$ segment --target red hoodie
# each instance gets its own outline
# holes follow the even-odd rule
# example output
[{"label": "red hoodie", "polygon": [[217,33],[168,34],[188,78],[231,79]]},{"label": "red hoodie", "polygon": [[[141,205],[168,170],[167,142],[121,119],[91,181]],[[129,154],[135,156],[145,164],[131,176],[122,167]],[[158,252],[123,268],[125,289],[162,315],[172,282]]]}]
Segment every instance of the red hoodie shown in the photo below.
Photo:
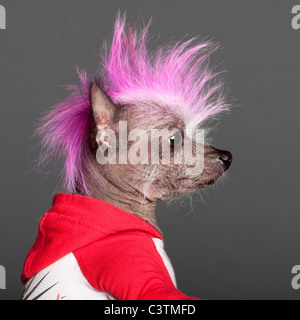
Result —
[{"label": "red hoodie", "polygon": [[163,239],[159,232],[145,221],[131,214],[105,202],[97,199],[77,195],[65,194],[57,194],[53,200],[53,207],[40,219],[38,237],[26,257],[21,280],[25,284],[22,299],[26,300],[36,299],[105,300],[109,299],[128,300],[144,299],[149,300],[180,300],[193,299],[186,296],[176,289],[176,283],[173,269],[163,247]]}]

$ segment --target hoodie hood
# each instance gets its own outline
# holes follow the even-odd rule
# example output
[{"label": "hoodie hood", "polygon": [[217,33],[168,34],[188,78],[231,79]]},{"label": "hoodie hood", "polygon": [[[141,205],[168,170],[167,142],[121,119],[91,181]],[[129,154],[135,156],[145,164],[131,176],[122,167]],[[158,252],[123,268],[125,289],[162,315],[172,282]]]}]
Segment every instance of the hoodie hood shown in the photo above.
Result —
[{"label": "hoodie hood", "polygon": [[52,208],[40,218],[38,235],[34,244],[28,253],[25,260],[21,280],[24,283],[38,272],[75,250],[83,247],[91,243],[120,232],[133,231],[144,232],[149,234],[155,238],[163,239],[160,233],[147,222],[123,210],[103,201],[97,199],[79,195],[58,193],[53,199]]}]

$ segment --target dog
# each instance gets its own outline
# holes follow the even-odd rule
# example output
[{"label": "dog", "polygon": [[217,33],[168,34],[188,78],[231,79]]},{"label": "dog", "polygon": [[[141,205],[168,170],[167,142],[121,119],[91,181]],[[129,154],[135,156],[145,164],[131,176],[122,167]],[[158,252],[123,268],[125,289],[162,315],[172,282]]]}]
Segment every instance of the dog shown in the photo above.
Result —
[{"label": "dog", "polygon": [[227,171],[233,159],[230,152],[216,149],[206,142],[206,122],[229,109],[219,75],[210,67],[209,58],[218,47],[209,41],[197,43],[195,39],[164,45],[149,53],[147,47],[149,24],[139,31],[134,27],[126,28],[126,16],[119,13],[116,19],[113,38],[110,46],[105,42],[103,46],[102,71],[95,76],[90,77],[84,72],[78,70],[80,85],[69,87],[72,91],[68,98],[51,109],[44,117],[38,131],[42,141],[41,163],[55,163],[58,158],[62,163],[62,175],[66,192],[57,194],[53,200],[53,207],[41,218],[37,239],[26,257],[22,275],[24,289],[21,299],[88,299],[95,300],[118,299],[174,299],[178,300],[197,299],[189,297],[177,289],[174,270],[164,250],[163,236],[156,219],[155,212],[157,202],[180,196],[212,184]]}]

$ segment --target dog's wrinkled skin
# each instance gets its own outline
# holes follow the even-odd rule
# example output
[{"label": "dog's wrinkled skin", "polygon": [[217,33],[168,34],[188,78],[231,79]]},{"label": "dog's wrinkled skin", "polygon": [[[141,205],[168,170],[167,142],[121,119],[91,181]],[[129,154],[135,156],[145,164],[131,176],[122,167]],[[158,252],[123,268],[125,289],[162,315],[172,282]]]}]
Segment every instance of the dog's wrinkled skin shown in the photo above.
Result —
[{"label": "dog's wrinkled skin", "polygon": [[[119,121],[126,121],[129,133],[132,129],[139,128],[149,132],[154,128],[160,129],[166,128],[170,131],[171,135],[178,130],[183,130],[185,125],[179,117],[174,114],[166,113],[162,118],[162,106],[155,106],[161,110],[156,118],[154,111],[152,118],[144,115],[144,109],[138,106],[117,106],[111,100],[103,91],[98,84],[94,83],[90,89],[90,96],[93,113],[93,126],[91,132],[91,141],[93,170],[97,173],[98,178],[102,183],[102,188],[100,189],[97,184],[94,184],[92,178],[88,183],[88,187],[93,197],[98,198],[114,205],[145,220],[160,231],[157,225],[155,214],[156,200],[163,200],[190,192],[214,183],[230,166],[232,159],[230,152],[218,150],[209,145],[204,145],[204,167],[202,173],[197,176],[189,176],[185,174],[186,164],[176,164],[172,161],[168,164],[163,164],[161,161],[157,164],[139,164],[133,165],[128,160],[127,164],[108,164],[100,165],[96,159],[96,150],[99,144],[105,141],[96,141],[97,132],[103,128],[108,128],[114,131],[118,138],[118,125]],[[156,107],[152,104],[152,110]],[[193,145],[193,153],[196,151]],[[119,147],[117,144],[117,152]]]}]

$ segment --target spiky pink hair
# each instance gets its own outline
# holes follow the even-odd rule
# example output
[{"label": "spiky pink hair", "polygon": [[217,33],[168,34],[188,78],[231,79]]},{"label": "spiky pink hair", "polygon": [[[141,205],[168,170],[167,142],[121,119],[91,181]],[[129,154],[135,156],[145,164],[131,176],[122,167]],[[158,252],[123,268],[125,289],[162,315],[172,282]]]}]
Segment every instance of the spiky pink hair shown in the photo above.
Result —
[{"label": "spiky pink hair", "polygon": [[91,149],[89,139],[92,123],[92,112],[90,102],[90,86],[94,81],[98,82],[114,102],[120,105],[146,105],[145,115],[152,113],[148,105],[155,104],[176,114],[189,126],[195,126],[227,109],[222,90],[222,84],[217,78],[217,74],[209,66],[208,62],[209,58],[216,48],[210,41],[192,45],[195,39],[161,46],[150,55],[146,47],[149,24],[139,33],[133,27],[126,31],[125,15],[118,14],[115,24],[115,28],[110,51],[105,42],[102,60],[102,71],[98,76],[88,79],[86,73],[78,71],[80,81],[79,85],[69,87],[72,91],[71,95],[64,101],[53,107],[44,117],[38,131],[42,138],[42,147],[41,162],[49,162],[56,158],[60,158],[63,162],[62,176],[64,181],[64,185],[69,192],[80,192],[86,195],[90,195],[86,177],[95,177],[90,159],[91,155]]},{"label": "spiky pink hair", "polygon": [[149,25],[143,29],[139,35],[135,29],[131,28],[126,33],[125,16],[118,15],[116,22],[114,35],[110,52],[105,48],[105,53],[103,58],[104,70],[104,79],[105,89],[114,102],[122,104],[132,104],[155,103],[176,113],[188,123],[192,122],[196,124],[227,109],[222,92],[222,82],[216,79],[217,74],[209,67],[208,60],[217,47],[210,42],[204,42],[191,46],[195,39],[159,47],[155,52],[149,55],[146,45]]}]

